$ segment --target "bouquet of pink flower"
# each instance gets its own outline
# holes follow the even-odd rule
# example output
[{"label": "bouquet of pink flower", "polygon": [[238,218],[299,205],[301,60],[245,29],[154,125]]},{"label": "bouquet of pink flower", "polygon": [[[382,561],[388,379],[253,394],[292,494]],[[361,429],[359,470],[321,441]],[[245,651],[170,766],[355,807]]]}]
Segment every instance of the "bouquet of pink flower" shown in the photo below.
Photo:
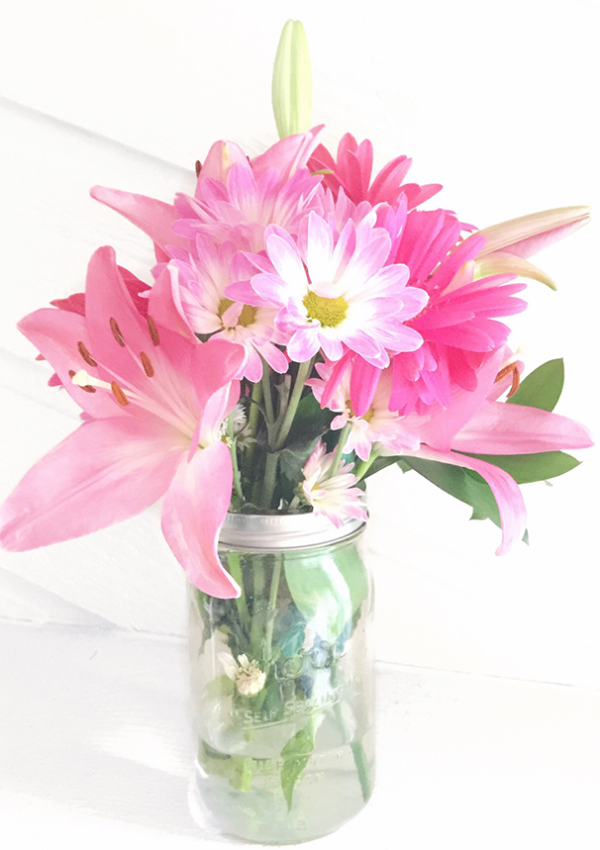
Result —
[{"label": "bouquet of pink flower", "polygon": [[[586,206],[551,210],[478,230],[443,208],[421,209],[442,187],[405,182],[412,160],[400,155],[373,176],[373,145],[345,134],[335,155],[323,145],[324,128],[309,129],[310,85],[294,52],[293,25],[282,42],[276,63],[274,104],[281,140],[253,159],[236,144],[218,140],[197,170],[195,194],[178,194],[173,203],[95,186],[92,196],[127,217],[153,240],[157,258],[151,287],[120,266],[111,247],[98,248],[89,263],[85,290],[26,316],[19,327],[55,371],[50,384],[64,389],[82,409],[82,425],[27,473],[1,509],[0,542],[10,550],[26,550],[86,534],[138,513],[163,497],[162,532],[193,585],[212,598],[239,597],[240,583],[222,566],[216,546],[227,513],[316,513],[339,525],[349,518],[366,519],[365,479],[391,463],[415,472],[472,507],[474,518],[489,518],[503,529],[498,554],[504,554],[526,534],[525,509],[519,484],[559,476],[578,463],[563,451],[592,445],[585,427],[552,411],[563,386],[562,361],[550,361],[519,383],[524,364],[507,343],[509,328],[502,320],[525,309],[523,277],[554,285],[528,258],[545,245],[574,231],[590,218]],[[268,668],[244,651],[233,664],[245,673],[243,699],[264,689]]]}]

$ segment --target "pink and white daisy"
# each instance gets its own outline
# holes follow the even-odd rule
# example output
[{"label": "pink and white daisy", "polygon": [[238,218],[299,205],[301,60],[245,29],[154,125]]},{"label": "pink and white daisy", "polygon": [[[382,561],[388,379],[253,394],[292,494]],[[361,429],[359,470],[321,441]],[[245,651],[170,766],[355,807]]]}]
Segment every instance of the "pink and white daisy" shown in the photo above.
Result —
[{"label": "pink and white daisy", "polygon": [[274,272],[262,271],[246,283],[235,284],[226,291],[227,296],[252,305],[278,307],[277,326],[287,340],[287,353],[292,361],[307,362],[321,349],[329,360],[339,360],[348,348],[376,367],[386,367],[389,362],[388,350],[395,352],[416,350],[422,343],[421,335],[404,324],[422,310],[428,299],[423,291],[407,286],[408,270],[401,264],[385,265],[391,248],[391,239],[385,229],[375,227],[375,212],[358,222],[347,221],[339,236],[335,231],[335,224],[311,211],[303,222],[296,242],[281,228],[274,226],[267,228],[265,235],[266,254],[273,266]]},{"label": "pink and white daisy", "polygon": [[225,339],[243,346],[245,355],[239,376],[255,382],[260,380],[263,370],[262,358],[278,373],[287,371],[288,361],[283,352],[271,341],[275,332],[276,309],[262,306],[251,306],[226,298],[225,291],[228,285],[240,275],[247,264],[241,254],[236,254],[236,247],[230,242],[215,246],[207,237],[197,235],[194,255],[177,252],[183,258],[171,260],[170,266],[178,272],[166,283],[176,290],[171,294],[189,328],[196,334],[212,334],[212,338]]},{"label": "pink and white daisy", "polygon": [[352,518],[367,520],[367,514],[363,506],[364,494],[360,488],[354,486],[359,479],[349,471],[353,466],[342,461],[337,471],[330,477],[330,471],[335,456],[334,452],[327,454],[325,444],[320,442],[307,461],[303,470],[304,480],[301,485],[302,495],[308,504],[312,506],[314,514],[326,516],[337,527],[341,527],[345,519]]},{"label": "pink and white daisy", "polygon": [[313,175],[306,169],[298,169],[287,181],[283,181],[278,168],[270,168],[257,177],[248,162],[235,164],[229,169],[225,183],[211,178],[200,181],[196,197],[179,195],[174,204],[180,219],[174,224],[174,232],[192,240],[198,232],[204,234],[218,244],[228,240],[249,245],[251,251],[260,252],[264,246],[264,232],[267,225],[276,224],[294,234],[298,232],[300,222],[307,211],[314,208],[321,209],[319,195],[321,178]]},{"label": "pink and white daisy", "polygon": [[[337,431],[349,425],[349,430],[344,447],[345,455],[353,451],[363,460],[368,460],[373,447],[380,454],[399,454],[416,450],[420,445],[417,423],[413,416],[410,424],[396,412],[389,409],[390,396],[392,389],[392,374],[390,369],[383,370],[369,409],[361,416],[356,415],[352,408],[351,395],[351,368],[346,368],[342,378],[337,384],[335,392],[326,405],[329,409],[338,413],[331,423],[330,428]],[[332,371],[332,364],[318,363],[316,367],[320,377],[307,382],[312,388],[315,396],[320,403]]]}]

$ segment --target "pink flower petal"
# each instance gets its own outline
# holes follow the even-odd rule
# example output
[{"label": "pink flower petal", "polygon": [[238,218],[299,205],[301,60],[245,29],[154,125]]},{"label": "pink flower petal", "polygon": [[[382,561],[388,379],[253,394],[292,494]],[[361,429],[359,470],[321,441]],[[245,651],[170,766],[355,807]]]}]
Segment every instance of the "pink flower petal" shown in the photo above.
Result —
[{"label": "pink flower petal", "polygon": [[79,346],[80,341],[93,356],[94,348],[89,338],[84,317],[75,312],[50,308],[43,308],[25,317],[18,324],[19,329],[36,347],[55,370],[58,376],[58,382],[62,384],[68,393],[81,408],[94,417],[114,417],[125,415],[124,409],[119,405],[112,394],[101,391],[87,392],[72,382],[70,373],[85,369],[90,375],[97,376],[98,370],[83,358]]},{"label": "pink flower petal", "polygon": [[478,256],[485,256],[495,251],[507,251],[520,257],[527,258],[545,247],[566,236],[583,226],[590,218],[589,206],[576,206],[549,210],[527,215],[486,228],[469,238],[467,242],[479,236],[485,236],[485,247],[479,251]]},{"label": "pink flower petal", "polygon": [[543,452],[567,449],[576,449],[589,447],[594,444],[587,429],[578,422],[551,412],[527,406],[491,401],[486,401],[452,440],[452,448],[461,451],[485,454],[514,454]]},{"label": "pink flower petal", "polygon": [[161,201],[144,196],[99,186],[95,186],[89,191],[92,197],[118,212],[147,234],[153,241],[157,249],[158,262],[168,260],[168,256],[165,251],[165,246],[171,245],[183,248],[188,247],[188,240],[176,234],[172,228],[173,224],[177,219],[177,214],[174,206]]},{"label": "pink flower petal", "polygon": [[97,250],[90,259],[86,283],[86,322],[89,333],[93,356],[104,366],[114,371],[121,380],[129,380],[134,384],[139,381],[140,370],[139,355],[153,350],[152,338],[146,321],[137,311],[117,266],[113,249],[107,246]]},{"label": "pink flower petal", "polygon": [[181,298],[181,291],[178,279],[178,269],[176,265],[170,263],[162,270],[149,294],[149,307],[150,313],[158,325],[193,340],[195,339],[193,330],[187,318]]},{"label": "pink flower petal", "polygon": [[6,549],[22,551],[84,535],[135,515],[158,500],[166,491],[185,452],[185,444],[178,432],[158,420],[142,421],[128,417],[87,421],[47,454],[26,474],[0,510],[0,542]]},{"label": "pink flower petal", "polygon": [[[196,345],[191,353],[190,374],[201,410],[208,404],[212,395],[234,380],[235,375],[239,372],[245,360],[245,350],[243,346],[214,336],[207,342]],[[239,384],[235,381],[235,386],[239,395]]]},{"label": "pink flower petal", "polygon": [[421,426],[420,431],[423,441],[433,447],[443,450],[450,450],[455,436],[475,415],[486,399],[488,394],[493,386],[495,378],[505,358],[505,349],[500,349],[491,355],[487,361],[478,371],[476,387],[472,391],[453,386],[451,390],[451,399],[447,409],[437,409],[425,423]]},{"label": "pink flower petal", "polygon": [[499,509],[502,529],[502,543],[496,551],[497,556],[507,554],[514,544],[522,539],[526,529],[526,509],[522,494],[516,482],[503,470],[489,463],[452,452],[441,452],[433,450],[423,445],[417,452],[410,452],[410,456],[419,457],[473,470],[482,476],[490,487]]},{"label": "pink flower petal", "polygon": [[203,163],[199,177],[196,192],[196,197],[200,196],[200,188],[203,181],[210,178],[225,184],[229,171],[233,165],[240,165],[249,171],[250,167],[245,153],[238,145],[232,142],[224,141],[217,141],[212,145],[206,158]]},{"label": "pink flower petal", "polygon": [[233,598],[240,595],[239,588],[220,563],[217,552],[219,533],[228,511],[232,488],[232,467],[230,451],[224,443],[218,442],[207,448],[197,451],[189,463],[181,463],[165,497],[162,514],[162,530],[168,544],[193,584],[210,595],[220,598]]}]

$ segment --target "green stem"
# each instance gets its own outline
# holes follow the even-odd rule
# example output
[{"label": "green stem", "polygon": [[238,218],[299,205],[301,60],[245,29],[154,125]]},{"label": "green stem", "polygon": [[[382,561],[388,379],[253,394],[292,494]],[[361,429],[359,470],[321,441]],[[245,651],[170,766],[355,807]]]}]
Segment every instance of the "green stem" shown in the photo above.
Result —
[{"label": "green stem", "polygon": [[267,509],[271,506],[276,484],[277,469],[279,458],[278,452],[266,452],[265,469],[261,502],[261,507]]},{"label": "green stem", "polygon": [[361,741],[356,740],[351,743],[351,748],[360,783],[363,798],[366,803],[369,799],[372,792],[370,781],[368,773],[368,768],[364,749]]},{"label": "green stem", "polygon": [[[361,740],[355,739],[350,744],[363,798],[365,802],[369,800],[372,791],[367,762],[363,746]],[[348,738],[346,727],[339,702],[334,705],[334,713],[339,726],[343,742]],[[331,683],[334,688],[336,684],[336,669],[334,665],[331,670]]]},{"label": "green stem", "polygon": [[270,380],[270,374],[267,368],[263,368],[262,385],[266,420],[268,425],[274,422],[275,419],[271,389]]},{"label": "green stem", "polygon": [[241,484],[237,456],[237,445],[234,433],[233,413],[228,417],[227,424],[227,440],[232,460],[233,482],[234,491],[242,501],[244,501],[244,497]]},{"label": "green stem", "polygon": [[290,400],[276,440],[275,449],[279,450],[284,447],[286,441],[290,431],[297,408],[301,398],[304,385],[312,370],[314,358],[299,365],[296,378]]},{"label": "green stem", "polygon": [[283,556],[280,554],[275,556],[275,561],[271,583],[265,631],[265,659],[266,663],[265,672],[268,672],[272,648],[273,632],[280,578],[282,569]]},{"label": "green stem", "polygon": [[378,451],[372,450],[368,460],[362,462],[355,468],[354,473],[359,480],[364,476],[379,455]]},{"label": "green stem", "polygon": [[255,558],[253,565],[253,594],[252,617],[250,641],[251,641],[251,652],[254,660],[259,660],[261,656],[261,651],[263,632],[264,613],[265,609],[264,601],[265,583],[265,572],[264,565],[261,558]]},{"label": "green stem", "polygon": [[[248,423],[251,437],[256,438],[258,426],[258,418],[263,395],[262,382],[256,382],[253,386],[251,399],[248,416]],[[251,477],[256,443],[253,440],[248,446],[245,453],[246,469],[247,474]]]},{"label": "green stem", "polygon": [[331,467],[329,471],[328,478],[332,478],[338,470],[342,459],[343,451],[351,426],[348,422],[343,428],[340,435]]},{"label": "green stem", "polygon": [[239,552],[230,551],[227,555],[227,564],[231,575],[241,589],[242,593],[235,601],[242,626],[247,629],[250,623],[250,618],[244,588],[241,565],[241,558]]}]

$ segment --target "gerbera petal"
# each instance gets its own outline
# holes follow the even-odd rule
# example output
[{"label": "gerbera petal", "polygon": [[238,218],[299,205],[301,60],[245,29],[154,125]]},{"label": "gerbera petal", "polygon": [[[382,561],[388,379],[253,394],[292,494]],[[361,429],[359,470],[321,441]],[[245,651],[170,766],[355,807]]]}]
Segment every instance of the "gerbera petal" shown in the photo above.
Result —
[{"label": "gerbera petal", "polygon": [[374,395],[382,370],[368,362],[359,356],[356,356],[352,365],[352,369],[350,381],[350,387],[352,408],[356,416],[363,416],[369,409],[372,403]]},{"label": "gerbera petal", "polygon": [[22,551],[84,535],[135,515],[158,500],[166,491],[185,452],[185,443],[177,431],[159,420],[120,417],[86,422],[47,454],[27,473],[4,504],[0,513],[0,542],[6,549]]},{"label": "gerbera petal", "polygon": [[207,594],[220,598],[233,598],[240,595],[240,589],[220,563],[217,551],[219,534],[229,508],[233,478],[231,456],[228,448],[223,442],[217,442],[207,448],[197,451],[189,463],[181,463],[164,499],[162,515],[162,530],[168,544],[193,584]]}]

